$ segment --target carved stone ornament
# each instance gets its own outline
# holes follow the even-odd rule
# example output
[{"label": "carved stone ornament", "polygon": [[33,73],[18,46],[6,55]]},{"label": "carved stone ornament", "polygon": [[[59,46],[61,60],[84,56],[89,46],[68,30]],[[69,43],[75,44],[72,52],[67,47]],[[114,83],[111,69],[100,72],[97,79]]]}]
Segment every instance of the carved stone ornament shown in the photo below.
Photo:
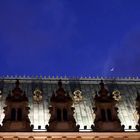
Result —
[{"label": "carved stone ornament", "polygon": [[120,101],[121,99],[121,95],[119,90],[114,90],[112,94],[114,99],[117,101]]},{"label": "carved stone ornament", "polygon": [[73,94],[75,95],[73,97],[74,103],[78,103],[83,100],[83,98],[81,94],[83,93],[79,90],[76,90],[76,92],[75,90]]},{"label": "carved stone ornament", "polygon": [[35,89],[33,96],[33,99],[35,103],[40,103],[41,102],[43,97],[42,96],[42,91],[39,89]]}]

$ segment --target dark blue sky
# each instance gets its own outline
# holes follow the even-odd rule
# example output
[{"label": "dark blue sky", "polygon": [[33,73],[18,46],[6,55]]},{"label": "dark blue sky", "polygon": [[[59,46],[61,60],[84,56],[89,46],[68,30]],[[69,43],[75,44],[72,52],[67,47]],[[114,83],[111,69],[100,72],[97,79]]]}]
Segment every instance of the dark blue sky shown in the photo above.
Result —
[{"label": "dark blue sky", "polygon": [[0,70],[0,75],[48,75],[87,76],[89,75],[94,76],[140,76],[140,0],[1,0],[0,3],[0,62],[1,65]]}]

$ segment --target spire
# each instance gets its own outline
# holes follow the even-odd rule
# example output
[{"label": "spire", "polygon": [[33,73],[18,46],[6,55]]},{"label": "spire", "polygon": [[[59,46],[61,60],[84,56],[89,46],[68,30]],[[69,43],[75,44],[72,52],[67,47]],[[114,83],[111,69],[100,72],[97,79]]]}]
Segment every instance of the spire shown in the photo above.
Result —
[{"label": "spire", "polygon": [[19,86],[20,84],[19,80],[17,79],[15,83],[15,87],[12,91],[12,95],[15,96],[21,96],[23,92],[20,88]]},{"label": "spire", "polygon": [[18,79],[15,82],[15,86],[13,90],[12,89],[12,94],[9,94],[6,98],[6,105],[4,109],[5,116],[3,120],[2,126],[0,127],[0,131],[11,131],[15,132],[20,131],[18,132],[25,131],[32,131],[32,127],[30,125],[30,121],[28,116],[29,112],[28,102],[28,98],[26,96],[25,91],[24,93],[20,87],[19,88],[20,83]]},{"label": "spire", "polygon": [[112,97],[108,95],[109,92],[105,87],[103,80],[101,80],[100,85],[100,89],[97,95],[97,92],[95,92],[95,97],[94,99],[95,103],[93,107],[94,113],[95,113],[95,117],[94,124],[96,126],[92,126],[93,131],[100,131],[104,132],[111,131],[123,131],[123,127],[122,127],[119,119],[117,113],[118,113],[117,110],[116,103],[117,103]]},{"label": "spire", "polygon": [[62,88],[62,83],[61,78],[58,82],[58,87],[61,88]]},{"label": "spire", "polygon": [[137,96],[136,100],[139,101],[140,101],[140,95],[138,89],[137,92]]},{"label": "spire", "polygon": [[54,101],[52,100],[55,99],[55,92],[53,90],[53,93],[50,99],[50,101]]},{"label": "spire", "polygon": [[62,86],[62,83],[61,78],[58,82],[58,87],[59,87],[57,91],[56,92],[57,95],[60,96],[65,96],[65,92],[66,93]]},{"label": "spire", "polygon": [[15,83],[17,89],[18,87],[19,89],[19,83],[20,85],[18,78]]},{"label": "spire", "polygon": [[100,85],[101,89],[104,89],[104,85],[103,80],[101,80]]},{"label": "spire", "polygon": [[56,92],[53,92],[53,93],[50,100],[50,105],[49,109],[50,113],[49,126],[47,127],[47,131],[51,131],[56,132],[79,131],[79,127],[76,126],[76,122],[74,116],[73,117],[74,111],[74,107],[72,107],[73,103],[73,101],[71,97],[70,96],[67,91],[63,88],[61,78],[58,82],[58,88]]},{"label": "spire", "polygon": [[100,88],[99,95],[102,97],[104,97],[108,95],[108,90],[104,87],[104,83],[102,79],[100,83]]},{"label": "spire", "polygon": [[95,91],[95,98],[98,98],[98,94],[96,90]]}]

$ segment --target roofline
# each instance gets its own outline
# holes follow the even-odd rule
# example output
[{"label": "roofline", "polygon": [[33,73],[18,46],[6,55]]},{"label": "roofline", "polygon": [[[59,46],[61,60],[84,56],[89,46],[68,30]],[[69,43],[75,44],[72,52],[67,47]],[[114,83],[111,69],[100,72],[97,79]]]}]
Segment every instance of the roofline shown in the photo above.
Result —
[{"label": "roofline", "polygon": [[95,76],[81,77],[83,76],[79,77],[76,77],[72,76],[74,77],[60,76],[41,76],[43,75],[37,76],[39,75],[33,76],[29,76],[23,75],[25,76],[11,75],[10,76],[8,75],[6,76],[0,76],[0,80],[18,80],[16,79],[23,80],[34,80],[49,81],[58,81],[60,79],[63,81],[86,81],[84,82],[88,81],[86,82],[90,81],[88,82],[92,81],[96,81],[96,82],[101,80],[101,79],[108,82],[118,82],[116,83],[123,82],[132,82],[137,83],[135,82],[140,82],[140,78],[138,77],[105,77],[99,76],[93,77]]}]

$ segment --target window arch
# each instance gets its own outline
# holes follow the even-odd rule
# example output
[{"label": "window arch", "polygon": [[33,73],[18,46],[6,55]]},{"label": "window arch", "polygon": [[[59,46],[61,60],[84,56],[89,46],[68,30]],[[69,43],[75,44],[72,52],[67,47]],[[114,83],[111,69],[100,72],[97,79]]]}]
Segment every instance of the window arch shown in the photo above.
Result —
[{"label": "window arch", "polygon": [[66,121],[68,120],[68,114],[67,109],[64,108],[63,111],[63,120]]},{"label": "window arch", "polygon": [[104,109],[101,109],[101,115],[102,121],[106,121],[106,114]]},{"label": "window arch", "polygon": [[14,121],[16,120],[16,109],[14,108],[12,108],[11,113],[11,120]]},{"label": "window arch", "polygon": [[107,109],[107,113],[108,121],[112,121],[112,114],[110,109]]},{"label": "window arch", "polygon": [[61,121],[61,109],[57,109],[57,121]]},{"label": "window arch", "polygon": [[18,121],[22,121],[22,109],[20,108],[18,108],[17,113],[17,119]]}]

